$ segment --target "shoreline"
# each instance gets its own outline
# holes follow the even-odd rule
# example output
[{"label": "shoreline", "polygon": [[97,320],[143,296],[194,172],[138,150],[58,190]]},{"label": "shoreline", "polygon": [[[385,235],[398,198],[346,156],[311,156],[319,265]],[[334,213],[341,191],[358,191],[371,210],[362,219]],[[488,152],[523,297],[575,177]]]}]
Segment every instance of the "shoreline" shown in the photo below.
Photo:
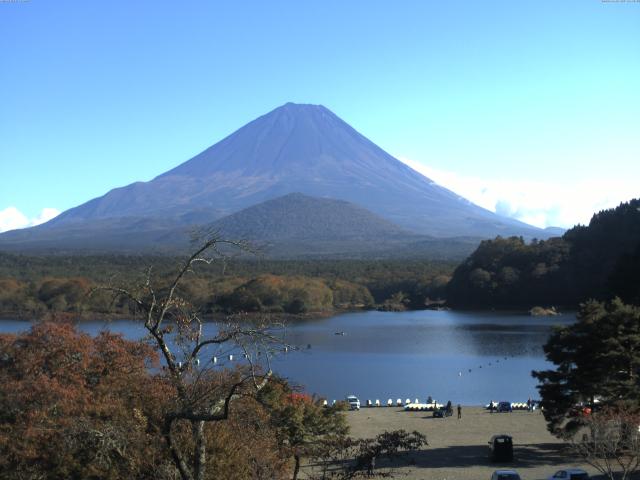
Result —
[{"label": "shoreline", "polygon": [[[9,312],[0,312],[0,322],[7,321],[26,321],[30,322],[53,321],[70,321],[76,323],[80,323],[100,320],[101,321],[116,321],[123,320],[144,322],[142,315],[108,314],[97,312],[84,312],[80,313],[66,312],[57,312],[53,313],[49,312],[43,315],[27,315]],[[321,312],[312,312],[301,314],[275,313],[249,312],[225,313],[217,313],[202,315],[201,318],[206,322],[222,322],[241,318],[253,321],[268,318],[274,321],[296,321],[315,320],[334,316],[347,313],[352,313],[370,311],[370,309],[346,309]]]},{"label": "shoreline", "polygon": [[[228,313],[220,312],[204,314],[200,317],[207,322],[219,322],[241,317],[251,320],[269,318],[275,321],[302,321],[323,319],[343,314],[375,311],[400,313],[404,312],[437,311],[447,311],[463,313],[492,313],[509,314],[531,318],[550,318],[575,313],[575,308],[568,307],[559,309],[557,315],[531,315],[529,310],[510,308],[437,308],[407,309],[398,311],[380,309],[378,305],[370,308],[355,308],[335,309],[328,311],[317,311],[298,314],[275,312],[238,312]],[[81,322],[97,320],[109,321],[122,320],[129,320],[133,321],[139,318],[142,322],[142,317],[129,314],[123,314],[96,312],[47,312],[41,315],[32,315],[19,312],[0,312],[0,322],[13,320],[34,322],[50,320],[55,321],[66,321]]]}]

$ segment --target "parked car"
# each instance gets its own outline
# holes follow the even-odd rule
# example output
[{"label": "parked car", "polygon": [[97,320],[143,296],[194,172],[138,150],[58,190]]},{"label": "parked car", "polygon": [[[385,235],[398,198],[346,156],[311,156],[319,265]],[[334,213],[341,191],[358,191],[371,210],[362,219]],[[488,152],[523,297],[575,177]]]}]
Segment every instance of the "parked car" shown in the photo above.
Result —
[{"label": "parked car", "polygon": [[489,441],[489,459],[492,461],[513,461],[513,444],[512,437],[508,435],[493,435]]},{"label": "parked car", "polygon": [[512,407],[510,402],[502,401],[498,403],[496,410],[499,413],[503,412],[507,412],[511,413],[512,411]]},{"label": "parked car", "polygon": [[497,470],[492,473],[491,480],[522,480],[518,473],[514,470]]},{"label": "parked car", "polygon": [[350,395],[346,397],[346,401],[348,402],[350,410],[360,410],[361,405],[360,401],[357,397],[353,395]]},{"label": "parked car", "polygon": [[577,468],[570,468],[557,471],[553,476],[548,477],[548,480],[589,480],[589,476],[587,472],[581,469]]},{"label": "parked car", "polygon": [[435,418],[442,418],[450,416],[454,415],[453,414],[453,409],[449,409],[445,407],[442,407],[438,409],[434,409],[433,412],[432,416]]}]

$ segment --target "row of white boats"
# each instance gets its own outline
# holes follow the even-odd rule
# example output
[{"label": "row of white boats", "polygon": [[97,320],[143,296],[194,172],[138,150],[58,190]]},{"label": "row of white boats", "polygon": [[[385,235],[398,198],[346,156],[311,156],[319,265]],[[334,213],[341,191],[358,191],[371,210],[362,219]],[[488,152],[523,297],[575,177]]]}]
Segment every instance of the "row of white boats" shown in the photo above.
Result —
[{"label": "row of white boats", "polygon": [[[408,397],[404,402],[400,397],[394,401],[390,397],[384,405],[378,398],[374,401],[368,399],[365,403],[366,407],[380,407],[384,406],[389,407],[403,407],[406,409],[425,410],[432,410],[442,408],[444,405],[434,401],[430,403],[420,403],[418,399],[412,402]],[[359,407],[360,403],[357,398],[350,396],[346,398],[350,404],[357,402]],[[327,400],[323,400],[323,405],[328,406],[329,404]],[[330,405],[334,405],[338,402],[334,399]]]},{"label": "row of white boats", "polygon": [[[409,397],[403,401],[400,397],[394,401],[390,397],[384,405],[378,398],[374,401],[368,399],[365,404],[366,407],[380,407],[384,406],[389,407],[402,407],[408,411],[431,411],[443,408],[444,404],[437,403],[436,401],[425,403],[421,403],[417,398],[413,402]],[[529,404],[526,402],[511,402],[510,404],[512,410],[529,410]],[[360,409],[360,401],[354,396],[347,397],[347,401],[351,406]],[[494,401],[489,404],[485,405],[486,410],[490,408],[491,403],[496,407],[500,402]],[[328,400],[323,400],[323,405],[326,407],[330,406]],[[335,405],[338,401],[334,399],[331,403],[331,405]],[[532,405],[532,409],[536,409],[536,404]]]}]

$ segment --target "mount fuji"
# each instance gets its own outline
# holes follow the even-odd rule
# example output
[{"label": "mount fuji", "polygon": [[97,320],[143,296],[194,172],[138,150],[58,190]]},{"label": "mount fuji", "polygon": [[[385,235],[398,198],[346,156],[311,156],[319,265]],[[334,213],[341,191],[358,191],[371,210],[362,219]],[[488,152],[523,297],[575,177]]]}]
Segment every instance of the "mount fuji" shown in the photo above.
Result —
[{"label": "mount fuji", "polygon": [[[189,160],[147,182],[137,182],[111,191],[63,213],[44,225],[0,234],[0,250],[60,249],[73,250],[87,244],[102,250],[130,250],[165,247],[169,249],[179,244],[176,235],[167,232],[183,231],[197,225],[207,225],[247,208],[293,193],[303,194],[298,199],[307,197],[344,201],[369,211],[379,226],[382,221],[389,222],[386,230],[402,231],[433,238],[464,237],[484,238],[513,235],[543,238],[549,236],[545,231],[511,218],[503,217],[478,206],[427,178],[386,152],[323,106],[288,103],[254,120]],[[343,216],[339,223],[346,229],[350,223]],[[178,243],[162,244],[167,237]],[[323,221],[328,221],[324,210]],[[269,223],[268,217],[260,223]]]}]

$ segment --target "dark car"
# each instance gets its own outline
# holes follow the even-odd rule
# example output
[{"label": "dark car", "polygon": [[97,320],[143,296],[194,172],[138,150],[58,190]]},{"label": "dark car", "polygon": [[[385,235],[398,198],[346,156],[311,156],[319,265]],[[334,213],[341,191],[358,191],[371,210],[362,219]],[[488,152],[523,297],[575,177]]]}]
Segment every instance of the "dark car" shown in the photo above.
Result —
[{"label": "dark car", "polygon": [[436,418],[441,418],[448,417],[453,415],[453,409],[449,409],[445,407],[441,407],[441,408],[433,410],[433,417]]},{"label": "dark car", "polygon": [[547,478],[550,480],[589,480],[589,476],[587,472],[581,469],[575,468],[570,468],[568,469],[560,470],[556,472],[553,476]]},{"label": "dark car", "polygon": [[496,470],[492,475],[491,480],[522,480],[518,473],[514,470]]},{"label": "dark car", "polygon": [[512,437],[508,435],[494,435],[488,443],[489,445],[489,459],[492,461],[513,461],[513,444]]},{"label": "dark car", "polygon": [[511,413],[512,411],[512,407],[510,402],[507,402],[503,401],[498,403],[496,410],[498,413],[505,412]]}]

